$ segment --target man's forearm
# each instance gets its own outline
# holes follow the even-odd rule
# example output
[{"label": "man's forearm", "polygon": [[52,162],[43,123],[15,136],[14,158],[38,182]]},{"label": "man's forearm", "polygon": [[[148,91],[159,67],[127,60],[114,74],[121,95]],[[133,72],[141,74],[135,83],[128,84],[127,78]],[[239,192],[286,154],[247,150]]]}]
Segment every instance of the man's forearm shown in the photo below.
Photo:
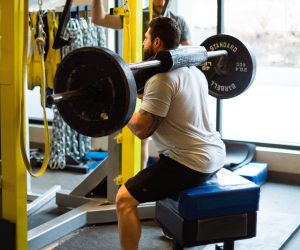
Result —
[{"label": "man's forearm", "polygon": [[92,22],[98,25],[109,28],[118,29],[122,28],[122,21],[120,16],[116,15],[111,15],[106,12],[104,8],[103,0],[93,0],[92,3]]},{"label": "man's forearm", "polygon": [[139,112],[135,112],[132,116],[130,120],[127,125],[134,134],[141,139],[144,139],[150,137],[159,126],[163,119],[163,117],[157,116],[145,111],[141,109],[140,108]]},{"label": "man's forearm", "polygon": [[134,112],[132,116],[127,125],[132,132],[134,134],[141,139],[144,139],[146,135],[144,129],[145,131],[145,129],[142,122],[141,123],[140,114],[138,112]]},{"label": "man's forearm", "polygon": [[103,8],[103,1],[101,0],[93,0],[92,3],[92,22],[96,24],[98,24],[100,19],[102,18],[103,20],[103,15],[105,15],[105,13],[103,13],[104,9]]}]

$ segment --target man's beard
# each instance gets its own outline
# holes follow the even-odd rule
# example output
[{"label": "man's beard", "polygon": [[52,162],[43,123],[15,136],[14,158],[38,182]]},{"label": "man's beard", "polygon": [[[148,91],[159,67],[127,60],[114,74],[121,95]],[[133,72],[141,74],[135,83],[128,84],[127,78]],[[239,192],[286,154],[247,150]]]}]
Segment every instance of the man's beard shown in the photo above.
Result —
[{"label": "man's beard", "polygon": [[157,5],[159,6],[157,6],[153,5],[153,13],[154,15],[152,16],[156,17],[161,15],[162,13],[163,8],[164,6]]},{"label": "man's beard", "polygon": [[144,51],[143,59],[144,61],[152,59],[155,55],[156,54],[153,50],[152,47],[146,51]]}]

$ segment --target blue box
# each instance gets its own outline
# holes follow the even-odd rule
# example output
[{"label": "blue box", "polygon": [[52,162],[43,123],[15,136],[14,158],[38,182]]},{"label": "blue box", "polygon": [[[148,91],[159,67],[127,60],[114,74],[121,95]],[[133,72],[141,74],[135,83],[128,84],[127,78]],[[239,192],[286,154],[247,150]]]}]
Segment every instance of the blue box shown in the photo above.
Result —
[{"label": "blue box", "polygon": [[267,163],[252,162],[242,167],[235,170],[234,173],[235,173],[247,179],[260,186],[264,183],[265,183],[266,179],[267,179],[268,165]]}]

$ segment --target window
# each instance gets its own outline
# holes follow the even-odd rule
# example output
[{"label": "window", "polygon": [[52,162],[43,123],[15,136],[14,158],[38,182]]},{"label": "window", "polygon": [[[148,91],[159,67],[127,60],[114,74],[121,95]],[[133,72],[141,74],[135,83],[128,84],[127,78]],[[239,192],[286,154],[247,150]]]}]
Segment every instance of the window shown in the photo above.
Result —
[{"label": "window", "polygon": [[251,1],[232,0],[228,1],[224,1],[224,32],[237,37],[250,46],[256,57],[257,63],[257,70],[256,77],[251,87],[239,97],[223,101],[223,121],[222,126],[223,137],[227,139],[244,140],[265,143],[300,146],[300,117],[297,110],[300,105],[300,72],[299,68],[300,64],[300,19],[298,12],[300,6],[300,2],[296,0],[269,0],[259,1],[259,9],[258,6],[258,1]]},{"label": "window", "polygon": [[[217,28],[217,1],[199,0],[186,0],[188,1],[181,0],[173,1],[170,1],[170,9],[175,13],[183,17],[187,23],[191,32],[192,40],[193,45],[199,45],[208,37],[216,34]],[[216,125],[216,99],[210,96],[209,101],[209,109],[211,121]]]},{"label": "window", "polygon": [[[37,121],[41,121],[44,119],[43,116],[43,112],[40,99],[41,98],[40,91],[40,87],[36,87],[32,90],[26,90],[27,107],[27,111],[29,119]],[[48,121],[52,121],[53,117],[53,113],[52,109],[46,108],[46,112],[47,118]]]},{"label": "window", "polygon": [[[222,100],[222,118],[221,122],[222,134],[224,139],[248,141],[265,144],[273,144],[296,147],[300,147],[300,117],[297,110],[300,105],[300,68],[300,17],[298,13],[300,6],[300,2],[296,0],[256,0],[252,1],[240,0],[224,0],[224,33],[235,36],[248,46],[256,56],[257,66],[256,78],[248,90],[239,96],[232,99]],[[193,39],[197,45],[207,37],[216,34],[217,12],[217,1],[199,0],[177,0],[177,13],[185,18],[191,28]]]}]

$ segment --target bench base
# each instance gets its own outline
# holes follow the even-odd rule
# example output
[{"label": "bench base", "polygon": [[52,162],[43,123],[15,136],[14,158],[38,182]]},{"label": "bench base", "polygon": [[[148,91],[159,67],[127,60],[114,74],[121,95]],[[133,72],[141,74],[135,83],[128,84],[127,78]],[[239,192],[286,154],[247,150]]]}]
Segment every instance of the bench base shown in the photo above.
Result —
[{"label": "bench base", "polygon": [[195,220],[186,220],[180,216],[174,204],[170,198],[156,202],[156,219],[166,233],[174,239],[173,249],[179,250],[185,247],[191,247],[201,245],[211,244],[224,242],[224,250],[234,249],[234,240],[256,237],[256,229],[257,217],[256,212],[252,212],[239,214],[215,217]]}]

